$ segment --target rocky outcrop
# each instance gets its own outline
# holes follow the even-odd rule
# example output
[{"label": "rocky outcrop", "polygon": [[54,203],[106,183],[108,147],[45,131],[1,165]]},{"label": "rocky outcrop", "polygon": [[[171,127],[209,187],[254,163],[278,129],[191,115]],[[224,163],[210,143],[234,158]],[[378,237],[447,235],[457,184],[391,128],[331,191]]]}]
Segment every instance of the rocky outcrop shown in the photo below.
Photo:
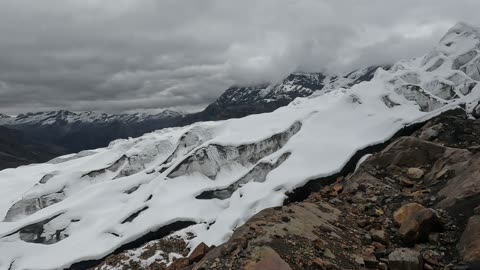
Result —
[{"label": "rocky outcrop", "polygon": [[420,240],[424,240],[428,239],[429,234],[433,231],[441,231],[441,224],[438,217],[436,212],[417,203],[410,203],[401,207],[401,208],[394,212],[393,217],[395,222],[399,227],[399,234],[402,239],[405,243],[415,243]]},{"label": "rocky outcrop", "polygon": [[388,258],[389,266],[391,270],[423,270],[423,263],[422,255],[417,251],[409,249],[403,248],[397,248],[393,252],[389,254]]},{"label": "rocky outcrop", "polygon": [[476,215],[471,217],[470,218],[460,241],[458,244],[458,249],[464,261],[475,265],[475,267],[480,267],[480,215]]}]

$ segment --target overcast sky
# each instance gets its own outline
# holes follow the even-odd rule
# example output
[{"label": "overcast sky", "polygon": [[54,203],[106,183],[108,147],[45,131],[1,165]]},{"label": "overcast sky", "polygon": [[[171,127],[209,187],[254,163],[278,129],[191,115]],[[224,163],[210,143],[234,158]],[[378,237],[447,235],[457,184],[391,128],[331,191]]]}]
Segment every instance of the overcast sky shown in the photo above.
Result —
[{"label": "overcast sky", "polygon": [[276,81],[294,70],[311,71],[346,71],[367,65],[389,63],[399,59],[422,55],[435,45],[448,28],[458,21],[480,24],[480,0],[224,0],[0,0],[0,112],[14,114],[30,111],[41,111],[59,109],[115,112],[167,108],[190,110],[200,109],[217,97],[231,84],[248,84],[264,81]]}]

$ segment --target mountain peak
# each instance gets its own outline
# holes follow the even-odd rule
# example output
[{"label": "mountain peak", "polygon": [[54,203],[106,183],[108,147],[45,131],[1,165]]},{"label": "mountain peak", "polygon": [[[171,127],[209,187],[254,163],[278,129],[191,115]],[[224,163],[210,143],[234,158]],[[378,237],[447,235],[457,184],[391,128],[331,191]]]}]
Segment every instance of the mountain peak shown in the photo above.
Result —
[{"label": "mountain peak", "polygon": [[4,114],[0,113],[0,119],[4,119],[13,118],[11,116]]},{"label": "mountain peak", "polygon": [[444,53],[448,54],[459,54],[464,53],[473,49],[480,48],[480,28],[463,22],[459,22],[449,29],[442,39],[440,41],[440,46],[439,50]]},{"label": "mountain peak", "polygon": [[476,32],[476,33],[480,32],[480,28],[476,26],[463,22],[458,22],[452,27],[451,27],[447,33],[447,34],[451,32],[461,33],[464,32]]},{"label": "mountain peak", "polygon": [[103,112],[88,111],[78,112],[74,112],[66,110],[58,110],[59,111],[31,112],[18,115],[16,118],[7,116],[0,115],[0,119],[8,121],[5,123],[10,125],[25,124],[33,124],[50,125],[55,123],[58,121],[63,121],[67,123],[73,123],[78,122],[82,123],[103,122],[111,122],[116,121],[125,122],[125,123],[134,121],[134,122],[146,120],[151,120],[156,118],[179,117],[181,114],[172,110],[166,110],[157,114],[141,113],[108,114]]}]

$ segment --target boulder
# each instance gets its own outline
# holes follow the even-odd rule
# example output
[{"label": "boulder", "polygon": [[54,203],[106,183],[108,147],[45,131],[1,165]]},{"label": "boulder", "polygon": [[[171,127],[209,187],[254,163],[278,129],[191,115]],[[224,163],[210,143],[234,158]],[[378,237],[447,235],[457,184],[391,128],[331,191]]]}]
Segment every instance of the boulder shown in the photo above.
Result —
[{"label": "boulder", "polygon": [[424,172],[423,170],[419,168],[412,167],[407,170],[407,174],[411,179],[415,179],[416,180],[422,178],[424,176]]},{"label": "boulder", "polygon": [[412,218],[411,217],[415,215],[415,213],[416,213],[424,209],[425,209],[425,207],[417,203],[411,203],[403,206],[396,211],[395,212],[393,216],[395,223],[400,226],[407,220]]},{"label": "boulder", "polygon": [[469,263],[473,263],[480,266],[480,215],[470,217],[467,225],[457,246],[459,252],[465,262]]},{"label": "boulder", "polygon": [[406,248],[396,248],[393,252],[389,254],[388,258],[389,262],[389,268],[392,270],[423,270],[423,263],[421,254],[417,251]]},{"label": "boulder", "polygon": [[413,244],[419,241],[427,240],[430,232],[434,231],[438,231],[442,228],[441,223],[435,211],[431,209],[425,207],[417,203],[410,203],[403,206],[397,210],[394,214],[394,219],[396,223],[400,228],[398,232],[403,241],[409,244]]},{"label": "boulder", "polygon": [[181,258],[176,260],[165,269],[168,270],[175,270],[183,268],[189,266],[190,264],[189,260],[186,258]]},{"label": "boulder", "polygon": [[387,233],[383,230],[379,230],[371,229],[370,232],[371,239],[376,242],[387,245],[389,241],[389,237]]},{"label": "boulder", "polygon": [[202,242],[195,248],[188,258],[190,262],[195,263],[199,261],[206,255],[209,250],[209,248],[206,244]]}]

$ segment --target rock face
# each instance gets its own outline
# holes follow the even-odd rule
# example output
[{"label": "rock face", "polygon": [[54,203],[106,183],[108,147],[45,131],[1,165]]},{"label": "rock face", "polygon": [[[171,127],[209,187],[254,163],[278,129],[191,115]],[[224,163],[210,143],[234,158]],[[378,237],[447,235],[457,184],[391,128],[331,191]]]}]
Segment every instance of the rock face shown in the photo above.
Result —
[{"label": "rock face", "polygon": [[209,250],[209,247],[203,242],[197,246],[192,252],[190,256],[188,257],[189,261],[190,262],[195,263],[199,261],[206,255]]},{"label": "rock face", "polygon": [[393,216],[396,223],[400,226],[399,233],[403,240],[407,243],[413,244],[420,240],[426,240],[431,231],[437,231],[441,230],[441,224],[437,215],[435,211],[431,209],[428,209],[417,203],[411,203],[401,207],[400,209],[395,212]]},{"label": "rock face", "polygon": [[407,172],[407,175],[411,178],[417,180],[423,177],[424,173],[424,171],[422,169],[418,168],[409,168]]},{"label": "rock face", "polygon": [[460,241],[458,244],[458,248],[460,253],[463,258],[463,260],[476,266],[476,267],[480,267],[480,215],[475,215],[470,218]]},{"label": "rock face", "polygon": [[393,251],[388,257],[389,262],[389,266],[391,270],[422,270],[423,268],[422,256],[419,252],[409,249],[402,248],[398,248]]}]

